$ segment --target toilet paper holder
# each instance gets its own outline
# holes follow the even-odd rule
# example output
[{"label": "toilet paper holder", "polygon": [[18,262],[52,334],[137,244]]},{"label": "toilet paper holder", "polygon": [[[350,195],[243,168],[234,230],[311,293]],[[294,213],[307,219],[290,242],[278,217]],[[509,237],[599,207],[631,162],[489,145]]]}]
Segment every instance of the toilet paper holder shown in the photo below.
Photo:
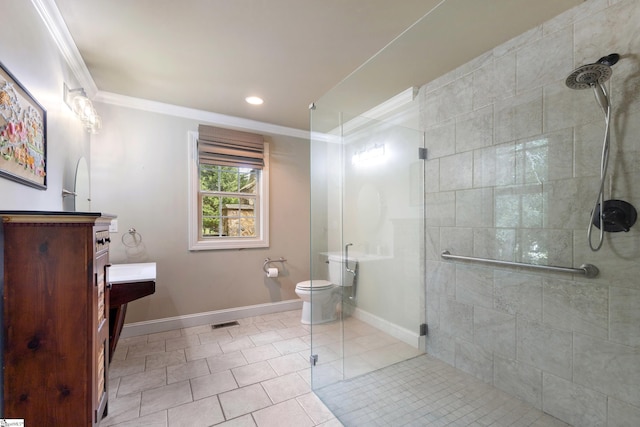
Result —
[{"label": "toilet paper holder", "polygon": [[281,257],[279,259],[275,260],[268,258],[265,259],[263,265],[263,271],[268,274],[267,266],[271,263],[278,262],[279,262],[283,263],[287,261],[285,258]]}]

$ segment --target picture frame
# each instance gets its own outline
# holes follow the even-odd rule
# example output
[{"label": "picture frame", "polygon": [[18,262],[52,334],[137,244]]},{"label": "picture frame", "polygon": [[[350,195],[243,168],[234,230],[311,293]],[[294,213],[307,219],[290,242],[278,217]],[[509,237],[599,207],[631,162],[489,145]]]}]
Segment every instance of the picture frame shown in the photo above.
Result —
[{"label": "picture frame", "polygon": [[4,65],[0,62],[0,176],[28,186],[43,190],[47,189],[47,149],[46,126],[46,111],[30,93],[8,70]]}]

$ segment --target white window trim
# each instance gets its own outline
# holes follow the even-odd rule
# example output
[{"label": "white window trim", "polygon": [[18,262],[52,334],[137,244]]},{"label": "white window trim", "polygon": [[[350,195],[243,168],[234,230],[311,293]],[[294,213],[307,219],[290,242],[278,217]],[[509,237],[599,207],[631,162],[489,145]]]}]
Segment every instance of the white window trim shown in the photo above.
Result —
[{"label": "white window trim", "polygon": [[201,240],[199,236],[199,180],[197,143],[198,133],[193,131],[188,131],[188,157],[189,161],[188,170],[188,215],[189,251],[206,250],[237,249],[250,248],[260,248],[269,247],[269,143],[264,143],[264,165],[259,182],[258,211],[258,236],[254,238],[239,238],[229,237]]}]

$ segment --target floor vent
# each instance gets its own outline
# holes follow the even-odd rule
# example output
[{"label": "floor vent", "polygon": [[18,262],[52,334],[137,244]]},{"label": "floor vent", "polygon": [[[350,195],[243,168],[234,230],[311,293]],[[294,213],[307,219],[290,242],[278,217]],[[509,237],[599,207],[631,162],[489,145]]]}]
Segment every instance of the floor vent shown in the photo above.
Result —
[{"label": "floor vent", "polygon": [[234,326],[239,326],[239,323],[236,321],[230,321],[232,322],[220,323],[222,324],[211,325],[212,329],[216,329],[229,327]]}]

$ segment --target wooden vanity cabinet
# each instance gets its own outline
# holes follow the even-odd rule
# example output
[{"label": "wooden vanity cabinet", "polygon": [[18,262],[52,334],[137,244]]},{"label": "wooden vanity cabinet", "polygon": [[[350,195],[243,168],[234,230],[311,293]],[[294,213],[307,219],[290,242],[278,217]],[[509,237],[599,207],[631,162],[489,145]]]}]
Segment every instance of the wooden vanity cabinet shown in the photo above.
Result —
[{"label": "wooden vanity cabinet", "polygon": [[26,426],[96,426],[107,410],[109,349],[109,290],[105,280],[109,254],[109,225],[114,216],[96,213],[0,211],[2,221],[1,244],[3,279],[2,347],[3,353],[2,401],[3,405],[1,418],[23,418]]}]

